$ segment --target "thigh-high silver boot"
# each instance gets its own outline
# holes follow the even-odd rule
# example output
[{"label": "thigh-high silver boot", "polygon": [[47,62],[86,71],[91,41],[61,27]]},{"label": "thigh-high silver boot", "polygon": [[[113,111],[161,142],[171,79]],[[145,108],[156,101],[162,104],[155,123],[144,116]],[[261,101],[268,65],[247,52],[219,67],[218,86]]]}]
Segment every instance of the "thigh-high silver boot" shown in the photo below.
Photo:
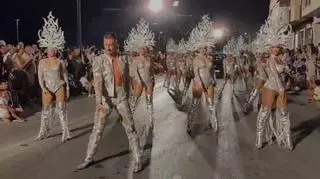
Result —
[{"label": "thigh-high silver boot", "polygon": [[147,143],[148,134],[151,132],[153,132],[153,107],[152,96],[150,95],[146,95],[146,108],[147,120],[142,124],[143,126],[141,132],[142,133],[138,136],[140,137],[139,140],[140,146],[142,150],[142,154],[143,152],[144,147]]},{"label": "thigh-high silver boot", "polygon": [[287,109],[288,108],[283,108],[281,109],[280,110],[280,118],[279,120],[281,127],[278,127],[280,131],[280,136],[283,136],[283,138],[279,137],[278,142],[280,145],[281,143],[284,144],[289,150],[293,150],[293,147],[291,139],[291,133],[289,113]]},{"label": "thigh-high silver boot", "polygon": [[191,81],[191,79],[187,78],[185,78],[184,86],[183,93],[184,97],[186,95],[190,85]]},{"label": "thigh-high silver boot", "polygon": [[255,89],[250,92],[252,93],[250,93],[248,98],[245,104],[244,105],[243,109],[243,113],[247,114],[249,111],[249,109],[252,105],[254,101],[257,97],[259,95],[259,91],[256,89]]},{"label": "thigh-high silver boot", "polygon": [[260,99],[260,95],[259,93],[255,99],[254,98],[253,105],[253,110],[254,112],[258,112],[259,110]]},{"label": "thigh-high silver boot", "polygon": [[178,90],[180,89],[181,77],[180,75],[180,77],[177,75],[176,74],[175,81],[175,89]]},{"label": "thigh-high silver boot", "polygon": [[164,81],[163,87],[168,88],[169,88],[170,84],[171,75],[167,74]]},{"label": "thigh-high silver boot", "polygon": [[93,163],[93,158],[96,153],[97,153],[98,149],[98,147],[102,138],[103,132],[105,128],[107,117],[110,112],[107,111],[107,109],[104,109],[100,111],[96,111],[94,119],[94,124],[92,132],[90,136],[87,148],[86,155],[85,159],[82,164],[81,164],[76,168],[79,170],[86,168]]},{"label": "thigh-high silver boot", "polygon": [[69,129],[68,128],[68,121],[66,107],[66,103],[64,102],[57,102],[56,105],[56,113],[59,118],[61,124],[62,130],[62,141],[63,143],[70,139],[71,138]]},{"label": "thigh-high silver boot", "polygon": [[141,171],[143,168],[142,161],[141,156],[142,158],[141,148],[139,143],[139,139],[137,133],[135,129],[133,117],[129,110],[129,105],[127,101],[124,101],[117,105],[117,108],[122,118],[121,123],[123,126],[126,132],[131,150],[135,161],[134,170],[135,173]]},{"label": "thigh-high silver boot", "polygon": [[214,103],[214,99],[210,98],[207,99],[208,104],[208,108],[211,115],[210,117],[210,121],[211,127],[213,127],[216,133],[218,130],[218,122],[216,114],[216,107]]},{"label": "thigh-high silver boot", "polygon": [[42,140],[46,138],[48,138],[49,132],[52,126],[53,111],[52,104],[45,106],[43,106],[41,115],[41,119],[40,130],[38,136],[37,135],[36,140]]},{"label": "thigh-high silver boot", "polygon": [[153,121],[154,123],[153,118],[153,99],[152,95],[147,95],[146,97],[146,101],[148,116],[150,124],[151,129],[153,129],[153,124],[154,126]]},{"label": "thigh-high silver boot", "polygon": [[269,117],[271,113],[271,109],[267,107],[262,106],[260,109],[257,119],[257,130],[256,143],[256,147],[257,149],[261,149],[263,144],[263,140],[264,130],[265,132],[266,121]]},{"label": "thigh-high silver boot", "polygon": [[194,125],[194,120],[199,116],[197,116],[199,108],[199,106],[201,102],[201,98],[194,98],[193,96],[191,108],[189,111],[187,121],[187,131],[190,135],[191,134],[193,125]]},{"label": "thigh-high silver boot", "polygon": [[177,86],[177,75],[172,75],[170,78],[170,82],[169,89],[174,90],[178,89],[176,88]]},{"label": "thigh-high silver boot", "polygon": [[133,115],[135,111],[138,103],[139,101],[139,97],[137,96],[133,96],[135,95],[131,96],[130,103],[130,108]]}]

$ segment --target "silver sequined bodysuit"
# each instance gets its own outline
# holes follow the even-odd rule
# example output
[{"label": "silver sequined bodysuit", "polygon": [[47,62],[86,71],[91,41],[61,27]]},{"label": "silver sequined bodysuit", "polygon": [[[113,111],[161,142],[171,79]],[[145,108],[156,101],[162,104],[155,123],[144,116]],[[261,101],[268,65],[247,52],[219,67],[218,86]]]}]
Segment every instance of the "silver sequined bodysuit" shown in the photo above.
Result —
[{"label": "silver sequined bodysuit", "polygon": [[230,61],[231,60],[226,60],[225,63],[225,73],[231,75],[233,75],[235,71],[235,66],[233,61],[232,60]]},{"label": "silver sequined bodysuit", "polygon": [[151,62],[149,58],[139,56],[134,59],[132,64],[130,65],[132,66],[130,70],[130,76],[134,78],[135,80],[139,81],[141,80],[144,84],[148,84],[152,82],[151,66]]},{"label": "silver sequined bodysuit", "polygon": [[193,62],[193,70],[195,75],[194,82],[197,83],[202,83],[207,87],[212,84],[214,83],[214,81],[210,72],[210,70],[212,67],[212,63],[209,63],[204,60],[206,59],[199,59],[204,57],[197,56]]},{"label": "silver sequined bodysuit", "polygon": [[277,64],[276,62],[276,58],[279,58],[275,56],[271,56],[267,61],[267,66],[266,64],[265,70],[267,77],[264,87],[270,89],[271,89],[277,92],[284,91],[285,88],[283,87],[285,86],[280,77],[280,73],[283,73],[285,69],[285,66],[280,64]]},{"label": "silver sequined bodysuit", "polygon": [[63,78],[64,68],[63,70],[62,62],[60,62],[58,66],[53,68],[47,67],[45,67],[41,62],[39,65],[39,81],[41,88],[47,88],[50,92],[54,93],[63,86],[64,86],[65,82]]}]

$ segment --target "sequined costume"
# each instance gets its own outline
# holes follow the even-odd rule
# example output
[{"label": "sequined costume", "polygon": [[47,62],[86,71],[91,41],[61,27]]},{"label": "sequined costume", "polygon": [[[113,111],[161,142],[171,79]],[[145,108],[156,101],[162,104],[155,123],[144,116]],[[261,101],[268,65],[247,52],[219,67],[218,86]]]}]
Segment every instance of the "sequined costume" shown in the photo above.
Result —
[{"label": "sequined costume", "polygon": [[153,63],[153,59],[150,54],[150,52],[155,44],[154,38],[154,34],[151,30],[148,23],[145,20],[141,19],[134,29],[133,27],[125,43],[126,50],[139,52],[138,54],[133,60],[130,69],[130,76],[132,80],[133,91],[132,95],[130,99],[130,104],[132,113],[134,113],[136,108],[138,104],[139,99],[145,90],[146,104],[146,110],[148,120],[144,124],[144,129],[142,132],[142,136],[140,136],[140,147],[143,149],[146,143],[149,132],[153,130],[154,121],[153,116],[153,94],[154,84]]},{"label": "sequined costume", "polygon": [[259,55],[257,58],[256,63],[255,80],[254,85],[254,89],[251,91],[247,100],[243,107],[243,111],[246,115],[251,107],[252,105],[253,107],[255,112],[258,112],[259,98],[260,92],[265,82],[267,77],[264,68],[265,70],[266,65],[266,61],[262,55]]},{"label": "sequined costume", "polygon": [[206,94],[206,100],[208,109],[210,114],[209,123],[210,127],[213,127],[215,131],[218,131],[218,121],[216,115],[216,106],[214,102],[214,84],[215,86],[214,76],[212,73],[213,65],[213,61],[212,57],[207,55],[208,54],[207,47],[213,47],[216,42],[215,38],[211,36],[211,32],[215,29],[213,23],[208,16],[203,16],[201,21],[191,32],[189,39],[187,43],[186,42],[188,51],[199,51],[199,53],[194,57],[192,65],[192,71],[194,75],[193,82],[193,86],[192,90],[193,94],[192,100],[191,109],[188,114],[187,132],[191,135],[194,121],[198,117],[202,94]]},{"label": "sequined costume", "polygon": [[48,58],[44,59],[39,62],[38,71],[38,76],[39,84],[42,90],[42,102],[43,104],[42,109],[40,130],[37,139],[42,139],[47,138],[51,129],[54,116],[53,105],[53,98],[56,102],[55,109],[55,113],[59,120],[61,124],[62,128],[62,143],[70,139],[70,132],[68,128],[68,123],[66,105],[66,100],[69,96],[69,88],[67,72],[66,68],[63,62],[56,57],[56,50],[63,50],[65,41],[64,38],[64,33],[58,25],[58,21],[50,12],[48,16],[48,20],[44,19],[45,23],[42,30],[39,30],[38,37],[39,35],[39,46],[43,48],[47,48],[48,52]]},{"label": "sequined costume", "polygon": [[185,78],[184,81],[183,95],[185,96],[190,86],[190,84],[192,80],[194,77],[193,68],[192,70],[193,63],[193,59],[194,57],[192,53],[187,53],[185,58],[186,64],[186,73],[184,77]]},{"label": "sequined costume", "polygon": [[263,145],[263,137],[265,136],[268,143],[272,143],[273,138],[274,136],[279,146],[284,146],[292,151],[293,147],[291,137],[289,112],[287,106],[287,94],[285,91],[285,85],[281,78],[282,74],[285,73],[286,65],[283,61],[281,56],[279,53],[279,46],[288,47],[293,35],[291,26],[285,21],[283,17],[290,9],[283,7],[282,8],[278,2],[269,15],[266,23],[263,28],[264,37],[264,45],[270,48],[270,56],[267,60],[264,70],[266,75],[266,79],[263,87],[262,98],[262,102],[257,119],[257,127],[256,146],[259,150]]},{"label": "sequined costume", "polygon": [[[139,140],[135,128],[132,114],[130,110],[129,104],[127,98],[127,93],[125,89],[125,82],[123,79],[117,80],[121,81],[118,83],[116,79],[122,77],[128,76],[125,69],[127,68],[128,63],[125,57],[116,57],[117,59],[113,58],[107,54],[103,54],[95,58],[93,64],[94,82],[96,98],[96,105],[101,105],[102,109],[96,110],[94,118],[94,126],[92,132],[90,136],[85,159],[83,163],[77,167],[81,169],[88,167],[93,161],[94,156],[97,152],[106,125],[107,119],[109,119],[111,113],[114,109],[120,116],[120,121],[126,132],[131,150],[134,157],[135,163],[134,171],[136,172],[142,170],[141,155]],[[116,67],[119,70],[115,70]],[[122,74],[115,73],[117,72]]]},{"label": "sequined costume", "polygon": [[185,87],[186,79],[186,78],[188,67],[188,65],[186,59],[186,55],[187,50],[186,45],[187,47],[186,41],[183,39],[179,42],[178,47],[177,66],[177,79],[176,86],[177,84],[176,90],[177,88],[180,92],[180,87],[181,81],[181,79]]},{"label": "sequined costume", "polygon": [[[136,82],[140,84],[144,88],[150,87],[153,88],[154,78],[154,76],[152,72],[152,61],[150,57],[138,56],[134,58],[130,68],[130,77]],[[151,116],[152,114],[152,110],[153,106],[152,99],[152,95],[146,95],[147,108],[150,114]],[[135,111],[138,100],[140,96],[132,96],[130,104],[133,112]]]},{"label": "sequined costume", "polygon": [[176,90],[177,86],[177,67],[178,69],[177,62],[177,53],[176,55],[177,49],[177,45],[173,39],[169,39],[169,40],[166,46],[167,56],[166,61],[167,71],[163,86],[166,88],[174,90]]},{"label": "sequined costume", "polygon": [[58,61],[57,65],[53,67],[49,65],[51,59],[44,59],[40,61],[38,69],[38,74],[39,84],[43,92],[42,97],[43,95],[43,106],[41,118],[41,124],[39,133],[38,138],[41,139],[48,137],[50,131],[52,127],[53,118],[54,116],[53,112],[52,99],[56,97],[56,113],[60,121],[62,128],[63,133],[62,134],[62,140],[63,142],[70,139],[70,133],[68,127],[68,123],[65,98],[66,93],[69,93],[65,90],[69,90],[67,71],[62,61],[55,59]]}]

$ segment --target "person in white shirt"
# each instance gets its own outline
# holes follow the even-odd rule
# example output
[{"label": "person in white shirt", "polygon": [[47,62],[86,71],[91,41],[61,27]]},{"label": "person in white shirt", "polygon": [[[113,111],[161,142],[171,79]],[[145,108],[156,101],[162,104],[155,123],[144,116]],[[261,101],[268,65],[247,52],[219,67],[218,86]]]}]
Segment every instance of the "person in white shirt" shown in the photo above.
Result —
[{"label": "person in white shirt", "polygon": [[82,85],[83,88],[88,91],[88,97],[92,97],[94,96],[93,93],[93,89],[92,91],[93,86],[92,81],[91,83],[88,79],[88,73],[86,73],[85,76],[81,77],[80,80],[79,80]]}]

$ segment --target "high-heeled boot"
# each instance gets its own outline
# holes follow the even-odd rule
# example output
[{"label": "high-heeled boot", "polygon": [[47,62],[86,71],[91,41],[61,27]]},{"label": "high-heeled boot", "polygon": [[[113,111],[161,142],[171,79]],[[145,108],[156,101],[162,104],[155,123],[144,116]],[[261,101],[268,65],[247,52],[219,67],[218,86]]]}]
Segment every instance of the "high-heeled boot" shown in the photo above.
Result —
[{"label": "high-heeled boot", "polygon": [[256,147],[257,149],[261,149],[263,144],[263,138],[266,122],[266,121],[269,117],[271,113],[271,109],[266,107],[261,107],[257,118],[257,130],[256,143]]},{"label": "high-heeled boot", "polygon": [[216,114],[216,106],[214,104],[214,99],[210,98],[207,99],[208,103],[208,108],[211,115],[210,117],[210,121],[211,127],[213,127],[216,133],[218,130],[218,122]]},{"label": "high-heeled boot", "polygon": [[66,107],[66,103],[64,102],[57,102],[56,107],[56,112],[61,124],[62,128],[62,143],[66,142],[66,141],[70,140],[71,136],[70,137],[70,132],[68,128],[68,123]]},{"label": "high-heeled boot", "polygon": [[190,134],[192,133],[192,129],[196,115],[198,111],[201,100],[200,98],[193,98],[192,101],[191,109],[189,111],[187,121],[187,133]]},{"label": "high-heeled boot", "polygon": [[284,135],[285,139],[284,139],[285,141],[285,145],[289,150],[293,150],[293,147],[291,137],[291,128],[289,114],[288,110],[285,108],[284,108],[280,110],[280,114],[281,118],[280,120],[282,124],[283,128]]},{"label": "high-heeled boot", "polygon": [[46,138],[48,138],[49,132],[52,124],[53,111],[52,104],[45,106],[43,106],[41,115],[41,119],[40,130],[38,136],[34,139],[37,140],[42,140]]}]

